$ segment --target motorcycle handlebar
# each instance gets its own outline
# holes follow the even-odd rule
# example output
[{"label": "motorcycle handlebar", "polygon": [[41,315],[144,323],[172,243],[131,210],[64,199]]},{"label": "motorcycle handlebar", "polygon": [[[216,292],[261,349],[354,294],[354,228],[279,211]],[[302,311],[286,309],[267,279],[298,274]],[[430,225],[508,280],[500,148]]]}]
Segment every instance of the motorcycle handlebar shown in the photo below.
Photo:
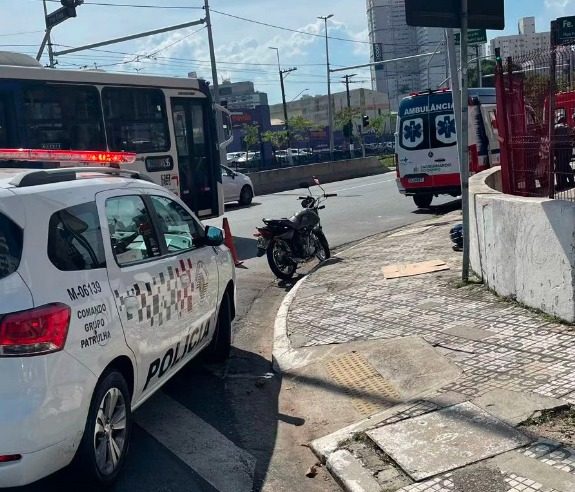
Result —
[{"label": "motorcycle handlebar", "polygon": [[336,197],[338,196],[337,193],[334,193],[330,194],[325,194],[326,199],[327,198],[332,197]]},{"label": "motorcycle handlebar", "polygon": [[299,195],[298,200],[303,200],[309,198],[305,196],[300,196]]}]

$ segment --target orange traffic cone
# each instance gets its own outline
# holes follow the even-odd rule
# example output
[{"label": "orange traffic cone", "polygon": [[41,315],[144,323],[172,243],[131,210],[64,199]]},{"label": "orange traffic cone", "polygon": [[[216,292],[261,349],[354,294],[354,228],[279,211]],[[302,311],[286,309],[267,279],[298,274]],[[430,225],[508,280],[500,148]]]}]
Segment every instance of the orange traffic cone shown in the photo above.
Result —
[{"label": "orange traffic cone", "polygon": [[244,263],[239,260],[237,252],[234,243],[228,220],[225,216],[223,219],[224,239],[224,243],[228,248],[231,252],[234,263],[236,267],[240,266]]}]

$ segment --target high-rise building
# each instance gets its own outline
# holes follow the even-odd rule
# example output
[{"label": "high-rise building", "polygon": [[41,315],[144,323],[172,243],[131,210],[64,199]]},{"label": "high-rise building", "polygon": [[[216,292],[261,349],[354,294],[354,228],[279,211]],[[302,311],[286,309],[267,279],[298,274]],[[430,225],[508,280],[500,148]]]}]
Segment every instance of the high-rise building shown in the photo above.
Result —
[{"label": "high-rise building", "polygon": [[518,34],[514,35],[497,37],[492,39],[490,44],[491,54],[494,55],[496,47],[501,49],[501,55],[504,59],[508,57],[516,58],[529,52],[550,49],[550,32],[536,32],[535,17],[526,17],[519,20],[518,27]]},{"label": "high-rise building", "polygon": [[414,27],[406,25],[405,6],[405,0],[367,0],[367,11],[370,40],[372,44],[371,61],[386,60],[434,52],[437,48],[437,53],[431,58],[427,57],[391,63],[372,68],[372,88],[387,94],[392,108],[396,109],[402,97],[412,92],[438,87],[447,77],[447,63],[443,29],[422,27]]}]

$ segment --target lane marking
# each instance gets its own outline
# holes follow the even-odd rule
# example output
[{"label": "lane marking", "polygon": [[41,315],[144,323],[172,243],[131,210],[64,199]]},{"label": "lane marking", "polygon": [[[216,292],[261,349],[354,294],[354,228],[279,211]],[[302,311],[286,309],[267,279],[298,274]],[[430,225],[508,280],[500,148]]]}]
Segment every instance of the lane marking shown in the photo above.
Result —
[{"label": "lane marking", "polygon": [[337,193],[341,192],[355,189],[365,187],[377,185],[383,183],[395,181],[395,178],[391,179],[388,179],[366,184],[350,187],[337,190],[333,191]]},{"label": "lane marking", "polygon": [[135,412],[135,422],[209,483],[221,492],[252,492],[256,458],[246,451],[238,447],[221,433],[178,402],[160,391],[148,402]]}]

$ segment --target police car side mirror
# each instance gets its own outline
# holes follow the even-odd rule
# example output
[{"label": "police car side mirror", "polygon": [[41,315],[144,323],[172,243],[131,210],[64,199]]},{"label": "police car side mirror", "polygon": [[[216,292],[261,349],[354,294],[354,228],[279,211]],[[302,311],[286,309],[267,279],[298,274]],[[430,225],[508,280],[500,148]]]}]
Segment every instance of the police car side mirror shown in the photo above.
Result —
[{"label": "police car side mirror", "polygon": [[205,230],[205,234],[204,243],[209,246],[221,246],[224,242],[224,238],[223,231],[216,227],[210,226],[206,226]]}]

